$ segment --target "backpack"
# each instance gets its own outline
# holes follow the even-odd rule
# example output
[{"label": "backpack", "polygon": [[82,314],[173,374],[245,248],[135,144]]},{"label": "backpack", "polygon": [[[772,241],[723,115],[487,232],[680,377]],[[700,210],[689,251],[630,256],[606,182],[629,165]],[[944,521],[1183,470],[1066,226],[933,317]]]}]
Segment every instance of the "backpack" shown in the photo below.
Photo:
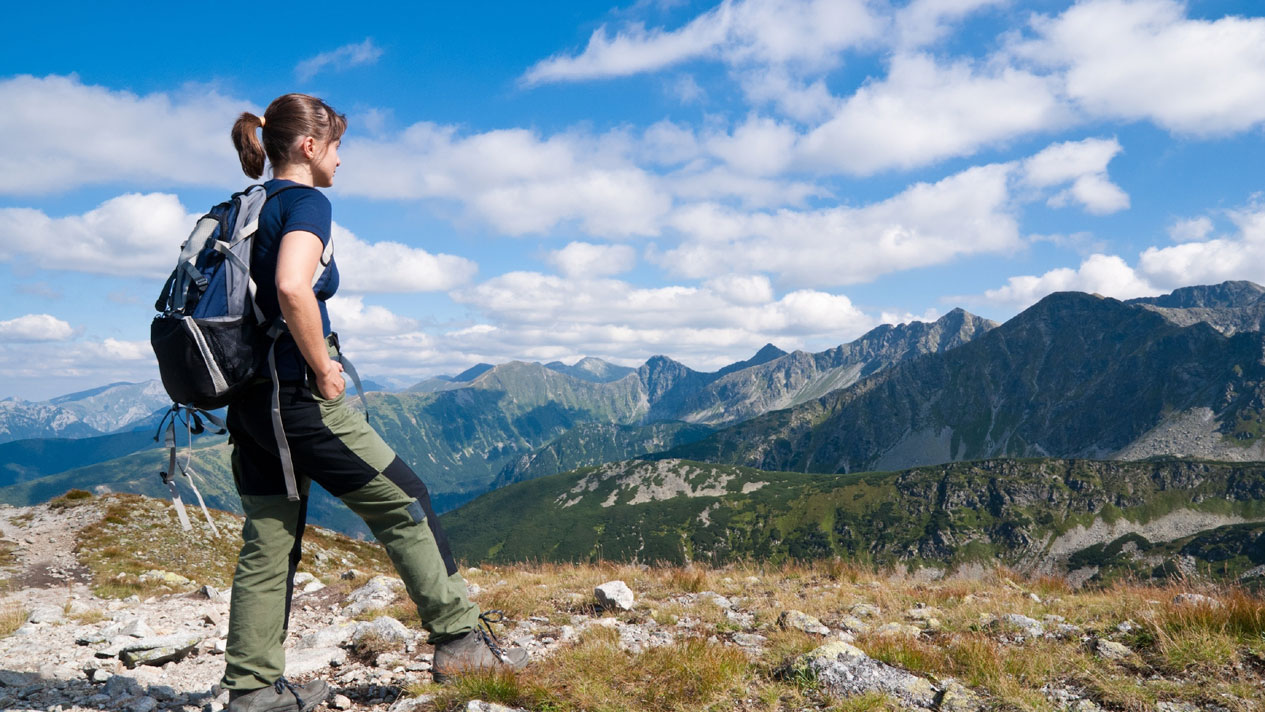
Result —
[{"label": "backpack", "polygon": [[[227,406],[268,363],[274,385],[273,420],[290,500],[298,499],[290,453],[281,424],[273,344],[286,328],[283,318],[267,321],[255,300],[256,287],[250,273],[251,257],[260,214],[266,202],[284,191],[308,186],[284,186],[269,195],[263,185],[253,185],[215,206],[198,220],[191,234],[182,245],[179,259],[154,306],[157,313],[151,324],[151,344],[157,358],[162,383],[175,403],[160,422],[155,440],[166,430],[166,447],[170,450],[167,470],[159,474],[170,491],[184,530],[191,529],[174,480],[177,467],[193,489],[212,529],[216,529],[192,478],[192,437],[205,431],[204,419],[218,428],[217,433],[227,432],[223,420],[209,411]],[[176,423],[184,424],[189,440],[189,456],[182,464],[176,460]],[[322,268],[314,275],[313,284],[320,279],[332,260],[332,240],[328,241],[321,259]]]}]

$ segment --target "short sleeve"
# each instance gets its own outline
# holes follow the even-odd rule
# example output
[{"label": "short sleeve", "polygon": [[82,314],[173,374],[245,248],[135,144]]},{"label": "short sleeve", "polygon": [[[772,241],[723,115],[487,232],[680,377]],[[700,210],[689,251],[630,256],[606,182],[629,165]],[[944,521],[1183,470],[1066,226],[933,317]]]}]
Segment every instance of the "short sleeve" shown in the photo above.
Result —
[{"label": "short sleeve", "polygon": [[298,189],[285,192],[284,196],[293,196],[288,202],[287,208],[283,213],[283,222],[279,235],[283,235],[295,231],[305,231],[313,233],[325,244],[329,243],[331,232],[331,203],[320,191],[313,189]]}]

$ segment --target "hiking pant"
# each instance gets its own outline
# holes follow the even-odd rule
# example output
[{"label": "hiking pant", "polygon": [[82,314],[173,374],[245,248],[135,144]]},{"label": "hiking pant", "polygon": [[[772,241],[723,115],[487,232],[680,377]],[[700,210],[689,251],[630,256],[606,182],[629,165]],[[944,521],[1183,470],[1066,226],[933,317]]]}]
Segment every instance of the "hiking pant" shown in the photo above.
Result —
[{"label": "hiking pant", "polygon": [[232,470],[244,511],[243,544],[234,576],[223,689],[253,690],[272,684],[285,673],[283,642],[287,633],[294,576],[299,560],[310,482],[314,481],[339,498],[362,519],[385,548],[434,643],[452,639],[477,627],[479,608],[468,600],[466,583],[459,573],[423,483],[372,428],[363,414],[345,404],[345,394],[328,401],[302,381],[281,385],[281,412],[301,497],[298,501],[288,500],[271,418],[272,382],[263,380],[228,407],[227,423],[233,445]]}]

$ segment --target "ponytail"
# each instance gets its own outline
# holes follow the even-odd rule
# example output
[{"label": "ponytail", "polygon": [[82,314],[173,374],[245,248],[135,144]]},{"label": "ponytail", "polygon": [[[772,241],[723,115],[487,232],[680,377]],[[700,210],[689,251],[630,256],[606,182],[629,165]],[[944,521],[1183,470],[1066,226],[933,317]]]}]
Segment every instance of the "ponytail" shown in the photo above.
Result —
[{"label": "ponytail", "polygon": [[[267,107],[262,118],[246,111],[242,113],[233,125],[231,135],[244,173],[252,179],[258,179],[264,173],[265,157],[275,170],[289,162],[291,153],[298,141],[306,135],[330,142],[339,140],[347,128],[346,118],[320,99],[304,94],[290,93],[277,98]],[[262,141],[256,135],[256,129],[261,129]]]},{"label": "ponytail", "polygon": [[242,169],[247,176],[253,179],[259,178],[264,173],[265,157],[265,151],[256,135],[256,129],[263,129],[263,119],[249,112],[243,112],[233,125],[231,134],[234,146],[237,150]]}]

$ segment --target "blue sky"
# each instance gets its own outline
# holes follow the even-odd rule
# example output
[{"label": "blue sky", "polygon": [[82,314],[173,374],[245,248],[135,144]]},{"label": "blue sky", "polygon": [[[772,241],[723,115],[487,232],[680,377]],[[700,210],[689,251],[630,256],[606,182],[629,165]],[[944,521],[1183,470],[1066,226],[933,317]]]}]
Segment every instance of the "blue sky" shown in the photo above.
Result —
[{"label": "blue sky", "polygon": [[880,323],[935,318],[957,306],[1003,321],[1052,291],[1076,289],[1127,299],[1230,278],[1265,282],[1265,205],[1259,178],[1265,155],[1265,11],[1258,2],[1212,0],[737,0],[722,3],[644,0],[605,7],[591,2],[414,4],[366,10],[345,4],[255,5],[246,26],[211,4],[169,3],[123,13],[95,2],[10,7],[0,34],[0,350],[0,397],[36,399],[111,382],[155,377],[146,335],[154,298],[197,214],[245,184],[228,137],[233,117],[290,90],[317,94],[350,117],[332,198],[343,289],[330,305],[335,327],[364,375],[401,386],[483,362],[574,360],[589,355],[632,366],[659,352],[706,371],[749,356],[765,343],[815,351],[854,339]]}]

